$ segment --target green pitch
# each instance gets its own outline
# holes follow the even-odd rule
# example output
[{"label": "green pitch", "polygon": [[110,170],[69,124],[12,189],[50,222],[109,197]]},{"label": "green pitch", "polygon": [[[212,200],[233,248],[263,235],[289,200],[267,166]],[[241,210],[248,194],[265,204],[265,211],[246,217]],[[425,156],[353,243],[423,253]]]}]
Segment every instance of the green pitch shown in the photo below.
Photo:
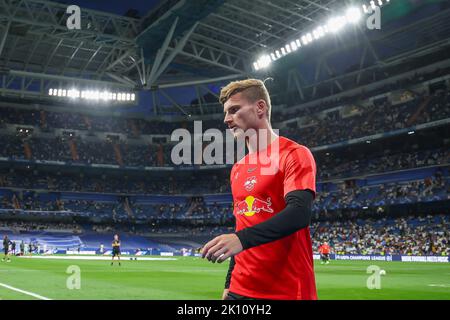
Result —
[{"label": "green pitch", "polygon": [[[186,257],[177,257],[176,261],[132,261],[124,259],[120,268],[117,264],[111,267],[108,261],[27,259],[13,258],[11,263],[0,262],[0,299],[38,299],[29,294],[36,294],[40,297],[55,299],[191,299],[220,299],[228,263],[214,264],[198,258]],[[450,264],[385,262],[333,261],[328,265],[322,265],[316,261],[316,280],[320,299],[441,299],[450,300]],[[368,289],[366,284],[369,276],[366,269],[370,265],[376,265],[385,270],[387,275],[381,276],[380,289]],[[72,265],[79,266],[81,273],[81,289],[67,289],[67,284],[70,274],[66,273],[67,268]],[[28,294],[16,291],[13,289],[26,291]]]}]

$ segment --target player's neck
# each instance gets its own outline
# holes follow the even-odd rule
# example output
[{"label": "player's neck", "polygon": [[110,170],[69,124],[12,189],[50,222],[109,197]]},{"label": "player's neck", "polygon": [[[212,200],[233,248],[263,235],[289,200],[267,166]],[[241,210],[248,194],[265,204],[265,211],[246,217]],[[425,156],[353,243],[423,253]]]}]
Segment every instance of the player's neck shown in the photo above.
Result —
[{"label": "player's neck", "polygon": [[259,151],[264,150],[275,140],[279,137],[273,130],[270,124],[257,130],[253,136],[246,138],[246,144],[250,154],[255,153]]}]

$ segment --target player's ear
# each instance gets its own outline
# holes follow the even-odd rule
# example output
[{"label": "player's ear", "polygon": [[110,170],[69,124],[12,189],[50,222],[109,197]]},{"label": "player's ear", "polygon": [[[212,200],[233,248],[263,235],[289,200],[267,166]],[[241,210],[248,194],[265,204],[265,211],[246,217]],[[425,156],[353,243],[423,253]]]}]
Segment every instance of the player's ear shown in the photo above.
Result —
[{"label": "player's ear", "polygon": [[265,101],[261,99],[257,102],[257,114],[259,118],[261,118],[265,115],[267,111],[267,107]]}]

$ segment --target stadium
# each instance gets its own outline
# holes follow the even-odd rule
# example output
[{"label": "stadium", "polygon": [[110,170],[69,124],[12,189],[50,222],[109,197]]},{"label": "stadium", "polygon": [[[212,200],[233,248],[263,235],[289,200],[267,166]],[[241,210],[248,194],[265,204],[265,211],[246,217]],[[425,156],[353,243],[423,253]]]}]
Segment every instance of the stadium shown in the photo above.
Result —
[{"label": "stadium", "polygon": [[[202,247],[217,236],[236,232],[236,206],[243,206],[247,215],[270,211],[271,199],[234,203],[229,174],[238,158],[225,152],[226,140],[207,157],[212,136],[225,135],[229,127],[224,121],[224,107],[219,100],[221,90],[231,82],[251,78],[263,80],[271,96],[271,124],[278,134],[310,149],[317,167],[315,195],[309,224],[318,300],[450,300],[450,3],[446,0],[379,0],[375,1],[299,0],[162,0],[158,1],[6,0],[0,2],[0,226],[5,254],[0,265],[0,300],[221,300],[230,260],[214,264],[202,258]],[[187,161],[174,161],[174,151],[181,141],[174,132],[190,134]],[[120,235],[121,262],[112,259],[114,234]],[[320,248],[328,243],[327,260]]]}]

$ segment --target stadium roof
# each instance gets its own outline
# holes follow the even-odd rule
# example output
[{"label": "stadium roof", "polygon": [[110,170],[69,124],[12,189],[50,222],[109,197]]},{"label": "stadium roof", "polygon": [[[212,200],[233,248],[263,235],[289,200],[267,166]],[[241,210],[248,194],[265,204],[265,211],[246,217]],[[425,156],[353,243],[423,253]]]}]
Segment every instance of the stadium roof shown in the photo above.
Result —
[{"label": "stadium roof", "polygon": [[[229,0],[100,1],[74,0],[69,3],[81,6],[81,30],[68,30],[66,23],[68,2],[63,0],[54,1],[34,0],[9,0],[0,2],[1,41],[0,46],[0,72],[3,76],[0,92],[4,95],[43,97],[50,87],[72,86],[142,89],[160,89],[184,85],[200,85],[204,83],[223,81],[255,74],[251,64],[260,55],[283,45],[291,39],[316,26],[346,5],[340,0],[257,0],[251,1]],[[376,65],[383,65],[384,60],[396,56],[396,50],[402,51],[402,44],[398,42],[399,37],[394,31],[391,42],[384,34],[378,34],[379,47],[374,46],[368,36],[360,43],[366,62],[360,66],[366,68],[369,54]],[[448,8],[438,9],[447,1],[429,0],[421,3],[437,3],[428,19],[419,19],[415,22],[417,31],[423,27],[433,31],[437,38],[422,39],[428,48],[442,44],[442,34],[448,31]],[[294,79],[298,75],[290,75],[299,89],[325,80],[314,75],[323,74],[330,79],[334,73],[326,64],[306,63],[297,59],[297,65],[313,66],[322,70],[302,71],[305,79]],[[403,39],[407,45],[401,54],[415,51],[410,39]],[[391,16],[405,8],[395,7],[396,0],[392,0]],[[355,59],[347,59],[344,64],[355,65]],[[397,17],[401,17],[412,13],[404,10]],[[390,54],[385,55],[382,50],[391,50]],[[410,1],[400,1],[413,7]],[[174,100],[164,94],[168,100],[175,104]],[[361,5],[362,1],[349,1]],[[320,51],[316,56],[328,53]]]}]

